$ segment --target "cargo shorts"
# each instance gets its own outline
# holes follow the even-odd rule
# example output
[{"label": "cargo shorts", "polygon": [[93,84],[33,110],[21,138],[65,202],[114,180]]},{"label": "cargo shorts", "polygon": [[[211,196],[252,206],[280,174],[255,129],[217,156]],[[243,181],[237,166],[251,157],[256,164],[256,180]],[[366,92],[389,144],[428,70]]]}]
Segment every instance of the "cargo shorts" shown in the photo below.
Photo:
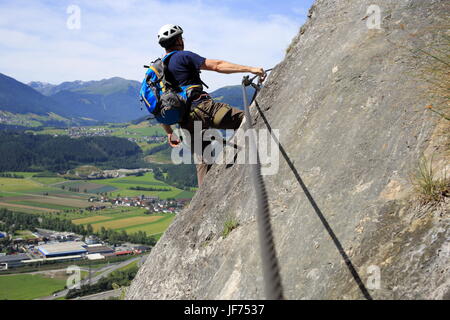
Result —
[{"label": "cargo shorts", "polygon": [[217,129],[232,129],[237,130],[240,126],[244,116],[244,112],[238,108],[232,107],[227,104],[215,101],[212,98],[208,97],[197,104],[192,106],[189,114],[186,120],[182,123],[180,123],[180,128],[188,131],[191,136],[191,150],[194,156],[201,162],[196,165],[198,183],[199,187],[203,182],[205,176],[211,167],[211,164],[208,164],[203,161],[203,150],[212,142],[206,141],[202,141],[202,154],[199,155],[194,153],[194,121],[201,121],[201,129],[203,130],[212,128]]}]

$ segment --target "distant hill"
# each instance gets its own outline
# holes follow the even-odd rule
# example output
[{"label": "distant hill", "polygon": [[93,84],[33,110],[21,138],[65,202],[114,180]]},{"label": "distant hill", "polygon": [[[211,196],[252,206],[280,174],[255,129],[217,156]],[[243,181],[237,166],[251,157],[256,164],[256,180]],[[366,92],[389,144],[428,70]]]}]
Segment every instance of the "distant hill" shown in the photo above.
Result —
[{"label": "distant hill", "polygon": [[[58,85],[42,82],[31,82],[27,85],[0,73],[0,111],[6,111],[16,114],[24,114],[31,113],[41,115],[52,113],[65,118],[68,122],[70,118],[73,122],[85,121],[89,119],[98,122],[126,122],[150,116],[146,109],[141,107],[138,96],[140,85],[138,81],[124,79],[117,77],[96,81],[82,81],[64,82]],[[243,110],[242,93],[242,86],[229,86],[217,90],[211,93],[212,97],[219,101],[227,103]],[[253,88],[248,89],[249,99],[253,94]]]},{"label": "distant hill", "polygon": [[53,99],[42,94],[30,87],[12,78],[0,73],[0,110],[23,114],[28,113],[32,113],[40,115],[45,115],[51,112],[59,113],[58,111],[62,110],[63,106]]},{"label": "distant hill", "polygon": [[84,81],[65,82],[58,85],[54,85],[38,82],[31,82],[29,85],[63,105],[70,105],[64,112],[76,117],[85,117],[94,119],[99,121],[114,122],[127,122],[146,115],[146,111],[141,109],[138,96],[140,85],[138,81],[124,79],[117,77],[96,81]]},{"label": "distant hill", "polygon": [[44,82],[43,82],[36,81],[26,84],[31,87],[37,91],[44,95],[49,96],[52,94],[52,89],[57,86],[55,85]]},{"label": "distant hill", "polygon": [[[210,95],[216,100],[221,102],[226,103],[234,107],[236,107],[242,110],[244,109],[243,102],[243,94],[241,85],[237,85],[233,86],[227,86],[214,91]],[[250,102],[255,90],[251,87],[247,88],[248,98]]]}]

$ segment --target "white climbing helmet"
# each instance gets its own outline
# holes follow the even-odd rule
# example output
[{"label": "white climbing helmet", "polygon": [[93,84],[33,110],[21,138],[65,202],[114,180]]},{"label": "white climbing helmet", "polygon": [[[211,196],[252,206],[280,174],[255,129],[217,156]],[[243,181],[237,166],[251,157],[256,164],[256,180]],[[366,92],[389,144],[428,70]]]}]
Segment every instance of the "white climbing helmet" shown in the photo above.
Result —
[{"label": "white climbing helmet", "polygon": [[183,33],[183,29],[180,26],[171,24],[167,24],[163,26],[159,29],[158,36],[158,40],[160,44],[163,42]]}]

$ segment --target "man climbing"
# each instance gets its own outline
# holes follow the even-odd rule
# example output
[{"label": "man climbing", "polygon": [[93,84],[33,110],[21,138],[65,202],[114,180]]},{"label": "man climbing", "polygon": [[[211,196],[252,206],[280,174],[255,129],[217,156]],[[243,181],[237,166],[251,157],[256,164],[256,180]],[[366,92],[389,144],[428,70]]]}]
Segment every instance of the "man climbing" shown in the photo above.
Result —
[{"label": "man climbing", "polygon": [[[190,97],[190,110],[179,124],[181,128],[187,130],[191,137],[191,150],[197,158],[203,161],[196,166],[197,170],[198,184],[201,185],[207,172],[211,166],[202,160],[202,155],[194,153],[193,139],[194,135],[194,121],[201,121],[201,130],[210,128],[223,129],[238,129],[243,119],[243,112],[236,108],[232,107],[227,104],[214,101],[203,89],[201,85],[204,84],[200,78],[200,70],[208,70],[226,74],[237,73],[252,73],[259,76],[261,82],[265,80],[266,75],[263,68],[243,66],[220,60],[207,59],[189,51],[184,51],[184,40],[182,37],[183,31],[181,27],[176,25],[167,24],[162,27],[158,34],[159,44],[166,50],[166,54],[176,51],[171,56],[167,66],[167,72],[172,82],[179,86],[195,85],[199,85],[199,89],[192,93]],[[176,147],[180,144],[180,140],[174,137],[173,131],[170,125],[161,124],[168,136],[168,142],[171,147]],[[209,142],[202,142],[202,152]]]}]

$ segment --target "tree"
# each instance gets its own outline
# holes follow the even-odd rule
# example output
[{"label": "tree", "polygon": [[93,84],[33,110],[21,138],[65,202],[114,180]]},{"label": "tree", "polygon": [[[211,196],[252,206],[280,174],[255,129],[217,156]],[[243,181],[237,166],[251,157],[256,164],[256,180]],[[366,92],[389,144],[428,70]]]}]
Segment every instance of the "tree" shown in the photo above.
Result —
[{"label": "tree", "polygon": [[86,228],[86,232],[88,235],[92,235],[94,232],[93,228],[91,224],[88,224]]}]

